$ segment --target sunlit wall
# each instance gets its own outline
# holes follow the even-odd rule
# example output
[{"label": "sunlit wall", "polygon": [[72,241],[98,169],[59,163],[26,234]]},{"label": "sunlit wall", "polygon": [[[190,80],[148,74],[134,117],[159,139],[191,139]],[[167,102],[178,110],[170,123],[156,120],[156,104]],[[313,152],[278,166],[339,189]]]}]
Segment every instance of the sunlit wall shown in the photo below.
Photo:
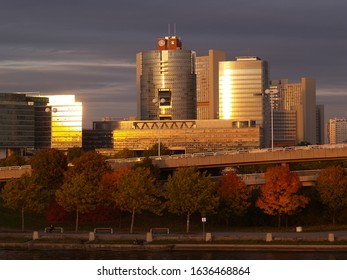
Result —
[{"label": "sunlit wall", "polygon": [[51,106],[52,114],[52,147],[61,150],[66,150],[70,148],[77,147],[82,147],[82,102],[75,102],[75,95],[46,95],[49,99],[49,106]]}]

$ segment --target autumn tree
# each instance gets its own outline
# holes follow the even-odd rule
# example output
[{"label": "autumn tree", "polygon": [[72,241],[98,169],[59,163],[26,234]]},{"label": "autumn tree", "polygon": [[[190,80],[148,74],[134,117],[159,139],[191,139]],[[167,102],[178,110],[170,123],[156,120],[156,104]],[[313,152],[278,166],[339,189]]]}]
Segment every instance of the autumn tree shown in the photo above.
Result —
[{"label": "autumn tree", "polygon": [[251,189],[240,179],[234,171],[228,171],[221,176],[216,186],[217,193],[220,198],[220,204],[221,208],[219,214],[225,218],[228,224],[229,217],[233,215],[234,216],[244,216],[250,206],[251,193]]},{"label": "autumn tree", "polygon": [[148,168],[139,167],[126,173],[123,173],[119,179],[116,187],[112,193],[112,198],[115,204],[122,210],[131,213],[131,218],[130,233],[133,233],[135,217],[135,213],[141,213],[144,209],[156,213],[160,213],[160,202],[159,198],[160,194],[160,190],[156,184],[155,179]]},{"label": "autumn tree", "polygon": [[[156,143],[147,150],[144,151],[143,154],[144,157],[154,156],[158,156],[158,143]],[[160,146],[160,155],[171,155],[172,153],[172,152],[165,144],[161,143]]]},{"label": "autumn tree", "polygon": [[42,212],[46,205],[45,203],[46,201],[44,195],[42,191],[42,186],[36,185],[32,180],[29,174],[25,173],[19,178],[12,179],[7,182],[1,192],[5,207],[21,211],[22,226],[21,227],[24,232],[25,222],[24,215],[26,210],[36,212]]},{"label": "autumn tree", "polygon": [[109,164],[105,160],[106,158],[98,153],[93,151],[89,151],[84,153],[79,157],[74,160],[73,166],[69,167],[68,171],[66,173],[66,178],[73,177],[77,174],[83,175],[91,184],[98,186],[103,175],[106,173],[111,171]]},{"label": "autumn tree", "polygon": [[40,151],[33,156],[30,161],[32,168],[32,177],[35,184],[40,186],[49,193],[51,198],[53,198],[56,190],[63,184],[64,180],[64,174],[67,169],[67,159],[65,155],[61,152],[55,149],[45,149]]},{"label": "autumn tree", "polygon": [[316,187],[320,198],[323,204],[327,205],[332,212],[332,217],[333,225],[335,225],[337,212],[343,208],[347,206],[347,179],[345,169],[339,166],[332,166],[324,169],[320,171],[317,179],[317,183]]},{"label": "autumn tree", "polygon": [[193,167],[178,168],[173,176],[169,176],[168,180],[164,187],[164,195],[167,200],[166,204],[168,208],[169,212],[186,216],[186,232],[188,233],[190,229],[190,217],[194,212],[199,212],[203,215],[213,212],[219,202],[212,182],[210,176],[206,176],[206,172],[201,173]]},{"label": "autumn tree", "polygon": [[21,166],[26,164],[26,159],[22,156],[14,155],[10,155],[5,159],[1,159],[0,162],[0,166]]},{"label": "autumn tree", "polygon": [[75,231],[78,232],[79,218],[79,213],[87,213],[92,210],[96,208],[100,200],[99,191],[98,185],[93,184],[84,174],[76,174],[73,176],[68,177],[62,187],[56,191],[56,200],[65,210],[70,212],[75,211],[76,215],[76,222]]},{"label": "autumn tree", "polygon": [[303,208],[304,208],[309,201],[309,198],[299,193],[301,186],[300,180],[296,173],[291,173],[287,165],[285,166],[277,166],[268,168],[265,174],[266,183],[261,187],[261,194],[256,203],[256,205],[260,208],[267,214],[275,216],[278,215],[278,225],[280,228],[281,222],[281,215],[285,214],[287,215],[291,215]]}]

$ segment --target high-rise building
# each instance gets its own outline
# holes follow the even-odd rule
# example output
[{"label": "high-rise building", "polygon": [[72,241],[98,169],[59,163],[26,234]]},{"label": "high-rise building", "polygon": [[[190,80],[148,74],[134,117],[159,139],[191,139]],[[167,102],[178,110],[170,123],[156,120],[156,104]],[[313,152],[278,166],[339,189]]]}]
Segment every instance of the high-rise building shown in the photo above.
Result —
[{"label": "high-rise building", "polygon": [[329,120],[327,130],[329,144],[334,144],[347,143],[347,119],[345,118],[335,118]]},{"label": "high-rise building", "polygon": [[30,149],[49,148],[51,139],[51,117],[50,108],[48,105],[48,99],[41,97],[30,97],[23,93],[0,93],[0,150],[4,151],[2,154],[6,156],[13,153],[18,154],[24,154],[26,150]]},{"label": "high-rise building", "polygon": [[[287,79],[277,80],[271,81],[271,86],[276,87],[278,90],[276,105],[274,110],[285,111],[292,111],[296,112],[296,144],[303,142],[308,142],[312,144],[317,144],[316,125],[316,90],[315,79],[311,78],[301,78],[301,83],[289,83]],[[281,122],[281,120],[273,120],[276,121]],[[273,133],[277,133],[275,129]]]},{"label": "high-rise building", "polygon": [[78,147],[82,147],[82,102],[75,102],[75,95],[45,95],[49,100],[49,106],[51,106],[52,114],[52,138],[51,147],[61,150],[67,150],[70,148]]},{"label": "high-rise building", "polygon": [[251,120],[256,122],[256,125],[264,126],[265,117],[264,102],[264,97],[262,94],[268,86],[268,65],[266,61],[264,61],[257,57],[249,56],[237,57],[235,61],[225,61],[219,63],[219,119],[230,119],[242,121],[246,121]]},{"label": "high-rise building", "polygon": [[157,50],[151,50],[138,53],[136,57],[137,69],[136,81],[137,83],[137,118],[143,120],[168,119],[173,120],[196,119],[197,115],[196,110],[197,104],[196,93],[195,56],[195,52],[190,50],[183,50],[181,40],[175,36],[158,38],[158,46]]},{"label": "high-rise building", "polygon": [[324,130],[325,132],[324,117],[324,105],[321,104],[316,106],[316,143],[319,144],[324,144],[325,142],[325,137]]},{"label": "high-rise building", "polygon": [[219,61],[226,61],[226,52],[221,50],[209,50],[208,55],[206,56],[196,56],[196,76],[197,98],[197,119],[218,119],[219,111]]}]

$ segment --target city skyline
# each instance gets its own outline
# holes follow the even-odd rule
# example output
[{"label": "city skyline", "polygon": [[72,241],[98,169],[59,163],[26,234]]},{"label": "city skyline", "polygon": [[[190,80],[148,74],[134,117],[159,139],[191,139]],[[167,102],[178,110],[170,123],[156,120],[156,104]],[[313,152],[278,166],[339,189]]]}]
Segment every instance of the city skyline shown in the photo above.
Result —
[{"label": "city skyline", "polygon": [[298,82],[301,77],[311,77],[317,80],[317,104],[325,104],[326,120],[331,117],[346,117],[347,73],[347,40],[343,35],[347,25],[344,13],[347,7],[347,2],[338,0],[333,3],[324,1],[313,1],[282,3],[272,0],[267,0],[256,3],[252,1],[212,1],[204,0],[194,3],[179,1],[164,4],[158,0],[142,1],[111,1],[107,0],[95,1],[46,1],[34,0],[29,2],[17,0],[13,1],[2,0],[0,33],[2,40],[0,47],[0,92],[40,92],[44,94],[75,94],[77,100],[83,102],[84,110],[84,127],[91,127],[93,121],[105,116],[116,117],[125,117],[136,115],[136,52],[156,49],[157,38],[168,35],[168,24],[172,25],[169,33],[174,34],[174,22],[177,35],[183,40],[183,49],[196,51],[198,56],[207,55],[209,49],[225,50],[229,61],[234,60],[236,56],[247,55],[258,56],[269,62],[270,72],[270,79],[288,79],[292,82]]}]

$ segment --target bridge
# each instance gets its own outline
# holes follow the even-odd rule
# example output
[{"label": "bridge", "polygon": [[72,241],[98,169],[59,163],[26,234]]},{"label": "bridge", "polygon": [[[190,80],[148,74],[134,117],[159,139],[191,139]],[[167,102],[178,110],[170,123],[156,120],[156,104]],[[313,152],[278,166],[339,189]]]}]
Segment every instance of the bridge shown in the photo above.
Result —
[{"label": "bridge", "polygon": [[16,166],[0,167],[0,182],[3,182],[13,178],[18,178],[22,176],[23,174],[28,173],[30,176],[31,174],[31,165],[24,165],[22,166]]},{"label": "bridge", "polygon": [[[195,166],[198,168],[228,167],[244,165],[269,164],[278,163],[303,162],[331,160],[347,160],[347,144],[339,144],[335,145],[321,145],[301,146],[270,149],[259,149],[247,150],[231,151],[209,152],[205,153],[187,154],[155,157],[150,157],[155,165],[162,169],[175,169],[179,167]],[[117,168],[123,166],[130,166],[145,159],[138,156],[138,158],[120,159],[108,159],[107,161],[111,164],[112,168]]]}]

